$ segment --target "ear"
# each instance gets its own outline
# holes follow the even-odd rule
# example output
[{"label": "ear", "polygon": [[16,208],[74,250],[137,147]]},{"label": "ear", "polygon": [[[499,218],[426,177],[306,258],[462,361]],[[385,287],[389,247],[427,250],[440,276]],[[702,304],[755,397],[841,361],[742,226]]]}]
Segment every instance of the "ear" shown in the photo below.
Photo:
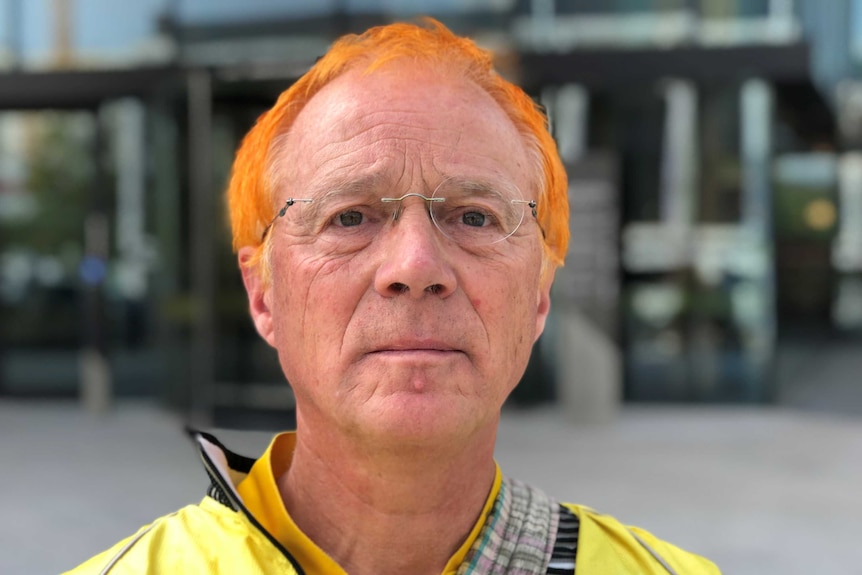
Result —
[{"label": "ear", "polygon": [[534,343],[543,332],[550,309],[551,303],[551,298],[550,293],[556,270],[554,266],[549,266],[541,278],[537,296],[536,330],[534,338]]},{"label": "ear", "polygon": [[240,249],[238,253],[238,261],[246,291],[249,299],[249,308],[252,319],[259,334],[268,344],[274,347],[274,339],[272,319],[270,308],[270,292],[263,279],[261,267],[264,263],[251,264],[256,248],[247,246]]}]

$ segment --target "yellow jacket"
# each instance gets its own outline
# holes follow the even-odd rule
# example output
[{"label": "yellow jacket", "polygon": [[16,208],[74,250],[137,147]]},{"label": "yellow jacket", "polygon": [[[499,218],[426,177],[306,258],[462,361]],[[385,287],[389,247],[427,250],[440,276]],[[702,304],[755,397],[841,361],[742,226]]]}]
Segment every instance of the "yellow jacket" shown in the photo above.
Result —
[{"label": "yellow jacket", "polygon": [[[199,504],[187,506],[142,528],[135,534],[69,572],[68,575],[204,574],[218,573],[252,575],[274,574],[305,575],[298,563],[245,509],[235,490],[236,478],[247,472],[252,461],[226,451],[211,436],[198,436],[202,458],[213,483],[209,493]],[[625,526],[612,517],[599,514],[587,507],[566,504],[580,520],[575,575],[669,575],[719,575],[719,570],[708,560],[675,547],[640,529]]]}]

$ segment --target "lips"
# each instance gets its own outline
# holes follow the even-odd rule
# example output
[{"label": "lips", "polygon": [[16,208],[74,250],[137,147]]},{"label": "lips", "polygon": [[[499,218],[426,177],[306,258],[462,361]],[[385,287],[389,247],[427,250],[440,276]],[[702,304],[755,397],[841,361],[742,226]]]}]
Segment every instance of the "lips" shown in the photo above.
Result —
[{"label": "lips", "polygon": [[371,352],[372,355],[381,355],[385,354],[392,355],[400,355],[407,356],[412,354],[417,355],[423,354],[426,355],[439,355],[456,353],[460,353],[460,350],[448,348],[444,349],[440,348],[414,347],[401,347],[397,348],[385,348],[377,349]]},{"label": "lips", "polygon": [[431,354],[436,353],[453,353],[462,352],[463,350],[452,344],[444,341],[423,339],[419,340],[414,340],[400,340],[392,342],[387,342],[375,345],[368,353],[377,354],[389,353],[394,354],[425,353]]}]

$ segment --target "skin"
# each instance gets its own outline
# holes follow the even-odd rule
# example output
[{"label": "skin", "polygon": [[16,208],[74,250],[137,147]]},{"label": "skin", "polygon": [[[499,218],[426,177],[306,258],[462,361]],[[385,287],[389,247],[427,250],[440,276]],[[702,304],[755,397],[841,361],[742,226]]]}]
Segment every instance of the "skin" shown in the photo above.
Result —
[{"label": "skin", "polygon": [[[442,236],[432,224],[423,200],[409,198],[399,218],[365,248],[348,254],[299,233],[297,209],[271,227],[271,283],[267,286],[256,269],[241,265],[254,322],[261,336],[274,347],[297,399],[297,445],[290,471],[278,480],[286,507],[299,527],[350,573],[438,573],[466,537],[483,507],[494,477],[493,449],[502,403],[522,376],[533,344],[541,333],[549,310],[552,273],[541,281],[542,250],[538,226],[529,215],[513,237],[489,247],[467,250]],[[381,196],[399,196],[410,191],[429,195],[443,179],[454,176],[518,186],[525,197],[535,198],[534,179],[520,134],[489,95],[468,81],[421,65],[395,62],[366,76],[356,69],[334,80],[310,100],[292,127],[276,167],[281,180],[273,212],[289,197],[318,197],[339,181],[367,180]],[[250,260],[252,248],[240,249],[240,264]]]}]

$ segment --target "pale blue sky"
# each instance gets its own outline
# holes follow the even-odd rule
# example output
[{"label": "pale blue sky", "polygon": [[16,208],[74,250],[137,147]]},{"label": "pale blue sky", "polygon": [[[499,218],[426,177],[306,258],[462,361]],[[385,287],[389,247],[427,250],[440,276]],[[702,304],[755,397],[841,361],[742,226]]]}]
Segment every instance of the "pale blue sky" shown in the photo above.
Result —
[{"label": "pale blue sky", "polygon": [[[297,15],[326,12],[339,4],[339,0],[72,0],[73,12],[73,41],[76,49],[86,52],[118,50],[127,51],[155,35],[157,16],[169,9],[176,9],[182,21],[195,22],[256,19],[269,16],[293,14]],[[52,0],[0,0],[0,45],[7,47],[10,42],[10,8],[15,1],[20,7],[20,18],[16,25],[25,59],[41,59],[49,55],[52,45]],[[455,0],[341,0],[342,4],[354,11],[383,10],[409,13],[432,9],[436,13],[454,9],[465,4],[481,4],[486,2]]]}]

